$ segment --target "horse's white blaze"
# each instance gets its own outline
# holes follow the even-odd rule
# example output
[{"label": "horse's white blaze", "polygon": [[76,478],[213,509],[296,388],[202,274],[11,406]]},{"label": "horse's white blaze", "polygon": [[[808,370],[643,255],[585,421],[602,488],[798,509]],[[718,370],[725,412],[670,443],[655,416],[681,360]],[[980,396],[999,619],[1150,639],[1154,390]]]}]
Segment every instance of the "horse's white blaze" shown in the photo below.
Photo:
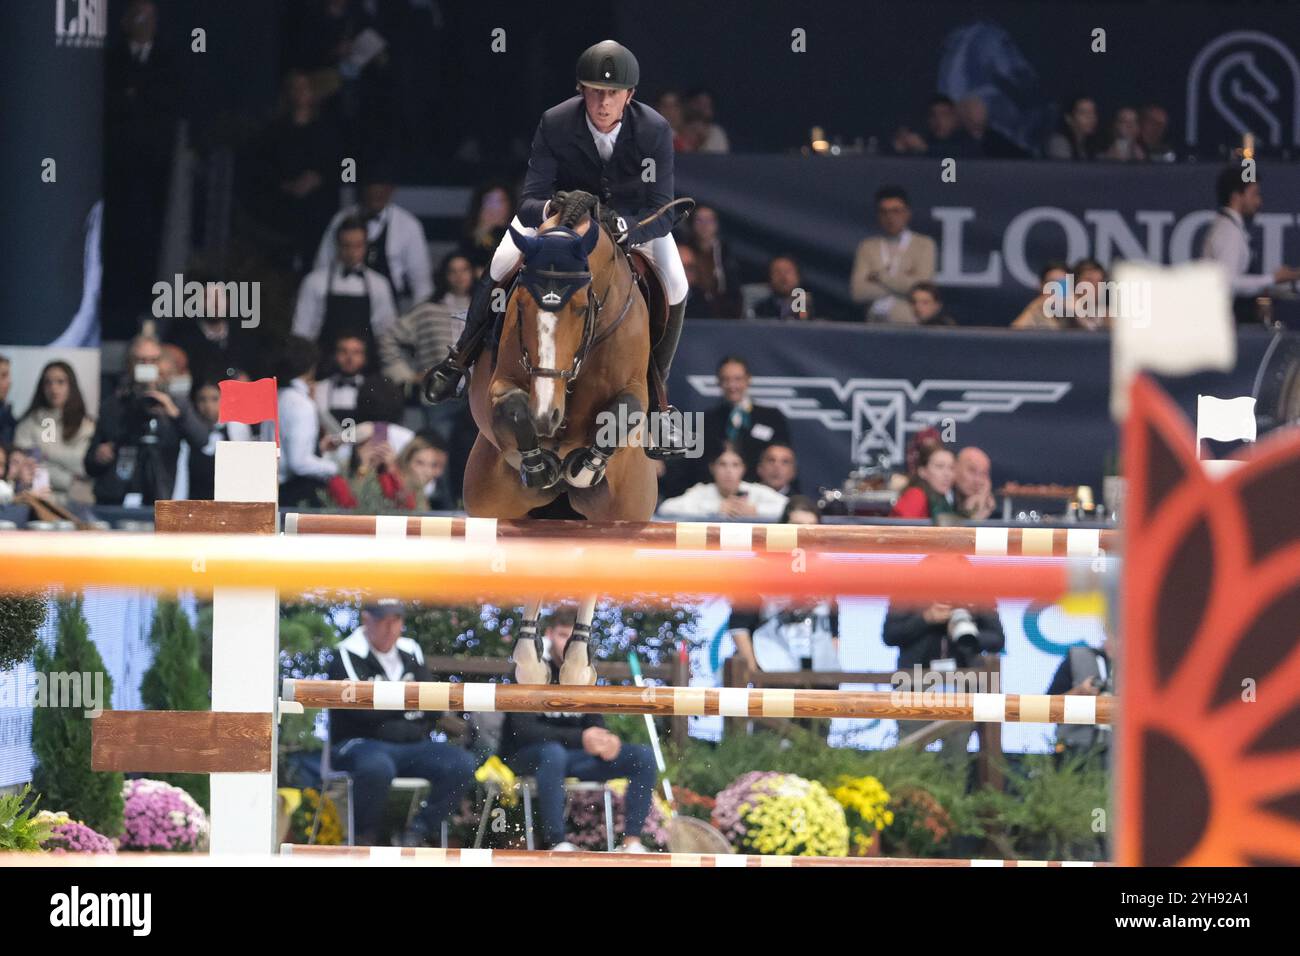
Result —
[{"label": "horse's white blaze", "polygon": [[[555,333],[557,318],[556,313],[538,311],[538,352],[536,366],[544,368],[555,368],[556,356],[556,346]],[[555,399],[555,378],[543,376],[535,376],[533,380],[533,415],[535,420],[540,420],[551,414]]]}]

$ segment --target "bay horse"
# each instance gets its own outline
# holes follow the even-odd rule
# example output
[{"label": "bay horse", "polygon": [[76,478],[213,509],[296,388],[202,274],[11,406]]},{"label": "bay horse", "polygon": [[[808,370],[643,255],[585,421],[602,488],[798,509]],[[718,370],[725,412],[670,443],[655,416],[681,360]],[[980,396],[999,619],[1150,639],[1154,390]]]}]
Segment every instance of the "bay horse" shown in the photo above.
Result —
[{"label": "bay horse", "polygon": [[[650,330],[648,307],[627,256],[583,206],[566,207],[543,223],[534,237],[510,228],[511,238],[523,255],[518,280],[507,302],[496,353],[485,348],[472,369],[468,389],[471,411],[480,432],[467,461],[464,489],[466,511],[473,516],[521,519],[566,497],[571,508],[589,520],[649,520],[657,502],[657,473],[643,449],[645,430],[624,427],[642,422],[648,409]],[[596,677],[587,646],[596,598],[590,595],[581,602],[573,635],[566,647],[559,680],[564,684],[593,684]],[[518,682],[544,685],[551,680],[536,627],[541,601],[528,604],[514,654]]]}]

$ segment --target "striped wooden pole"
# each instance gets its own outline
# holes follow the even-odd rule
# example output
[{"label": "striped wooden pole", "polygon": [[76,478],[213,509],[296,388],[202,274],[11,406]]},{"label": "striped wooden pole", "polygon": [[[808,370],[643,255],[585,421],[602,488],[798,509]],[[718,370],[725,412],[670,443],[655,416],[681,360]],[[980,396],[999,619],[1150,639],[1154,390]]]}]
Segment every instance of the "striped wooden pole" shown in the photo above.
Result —
[{"label": "striped wooden pole", "polygon": [[553,867],[672,868],[920,868],[930,867],[995,868],[1093,867],[1110,865],[1090,862],[977,859],[928,859],[869,857],[826,857],[729,854],[564,852],[469,849],[323,846],[282,843],[281,854],[297,858],[342,862],[459,867]]},{"label": "striped wooden pole", "polygon": [[788,551],[798,548],[822,551],[883,554],[944,554],[1043,557],[1090,557],[1119,550],[1119,532],[1109,529],[892,526],[882,525],[801,525],[740,523],[541,520],[461,517],[382,516],[285,513],[285,534],[314,535],[325,534],[449,539],[491,544],[501,540],[526,540],[615,541],[654,547],[701,550]]},{"label": "striped wooden pole", "polygon": [[909,605],[935,601],[990,604],[1001,598],[1025,598],[1056,602],[1069,595],[1098,593],[1105,571],[1084,557],[1025,565],[997,562],[976,564],[951,554],[921,562],[817,553],[660,551],[622,544],[515,541],[490,545],[442,540],[287,536],[250,539],[241,535],[124,535],[119,533],[52,535],[0,532],[0,591],[110,586],[211,593],[218,588],[277,588],[282,591],[355,595],[358,591],[443,602],[480,601],[512,603],[576,593],[598,594],[610,600],[672,600],[675,595],[715,594],[755,604],[770,596],[878,595]]},{"label": "striped wooden pole", "polygon": [[481,683],[301,680],[288,678],[282,682],[281,700],[312,708],[473,712],[568,712],[672,716],[776,717],[789,718],[846,718],[1088,724],[1112,723],[1113,697],[1084,695],[1020,695],[948,692],[941,689],[916,691],[851,691],[730,688],[532,685]]}]

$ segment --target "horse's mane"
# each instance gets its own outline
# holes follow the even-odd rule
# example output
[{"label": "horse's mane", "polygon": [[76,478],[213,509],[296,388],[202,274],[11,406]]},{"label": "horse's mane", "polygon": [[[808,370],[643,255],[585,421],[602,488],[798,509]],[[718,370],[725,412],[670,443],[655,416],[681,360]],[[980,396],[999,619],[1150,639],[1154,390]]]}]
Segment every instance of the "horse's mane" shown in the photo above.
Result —
[{"label": "horse's mane", "polygon": [[593,211],[588,201],[585,201],[582,196],[570,197],[560,207],[558,226],[574,229]]}]

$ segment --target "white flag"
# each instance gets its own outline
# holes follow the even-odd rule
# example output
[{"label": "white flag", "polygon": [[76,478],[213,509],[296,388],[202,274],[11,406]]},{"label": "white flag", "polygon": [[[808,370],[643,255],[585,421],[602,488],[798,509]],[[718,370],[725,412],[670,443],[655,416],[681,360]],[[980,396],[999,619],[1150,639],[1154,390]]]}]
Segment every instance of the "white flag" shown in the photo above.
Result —
[{"label": "white flag", "polygon": [[1205,395],[1198,395],[1197,428],[1198,448],[1200,440],[1206,438],[1222,441],[1255,441],[1257,436],[1257,425],[1255,415],[1255,399],[1247,396],[1224,400]]}]

